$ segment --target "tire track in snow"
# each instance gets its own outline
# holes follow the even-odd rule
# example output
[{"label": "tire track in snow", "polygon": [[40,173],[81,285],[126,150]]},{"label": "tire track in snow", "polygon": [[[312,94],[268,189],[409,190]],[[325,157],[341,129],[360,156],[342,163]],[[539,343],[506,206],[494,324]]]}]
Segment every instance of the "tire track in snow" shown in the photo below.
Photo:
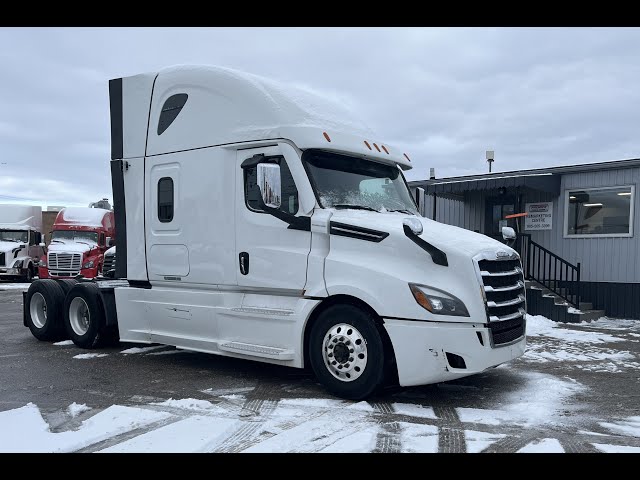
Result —
[{"label": "tire track in snow", "polygon": [[481,453],[515,453],[519,450],[535,440],[539,440],[546,437],[540,435],[537,431],[533,433],[525,434],[518,436],[508,436],[495,442],[480,452]]},{"label": "tire track in snow", "polygon": [[434,406],[433,409],[436,416],[443,421],[438,427],[438,453],[466,453],[466,444],[464,428],[462,423],[454,407],[446,406]]},{"label": "tire track in snow", "polygon": [[588,442],[581,441],[577,441],[572,438],[568,436],[562,436],[562,438],[557,438],[566,453],[602,453]]},{"label": "tire track in snow", "polygon": [[[402,451],[402,444],[400,436],[402,431],[400,424],[396,421],[388,422],[380,421],[380,431],[379,429],[376,439],[376,445],[373,453],[398,453]],[[387,415],[394,415],[395,413],[393,406],[391,404],[384,402],[375,402],[370,403],[378,414]]]}]

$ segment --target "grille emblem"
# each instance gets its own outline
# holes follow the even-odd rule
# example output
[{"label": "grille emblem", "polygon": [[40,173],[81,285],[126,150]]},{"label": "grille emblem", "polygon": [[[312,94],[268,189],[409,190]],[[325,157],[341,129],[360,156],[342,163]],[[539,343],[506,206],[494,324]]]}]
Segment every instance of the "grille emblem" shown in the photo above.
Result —
[{"label": "grille emblem", "polygon": [[501,250],[496,252],[496,257],[498,258],[502,258],[511,257],[511,254],[505,251]]}]

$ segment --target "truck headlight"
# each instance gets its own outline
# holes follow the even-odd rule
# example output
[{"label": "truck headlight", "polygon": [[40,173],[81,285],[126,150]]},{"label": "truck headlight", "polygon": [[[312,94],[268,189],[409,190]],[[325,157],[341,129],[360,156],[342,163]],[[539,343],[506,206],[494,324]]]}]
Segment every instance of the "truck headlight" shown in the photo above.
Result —
[{"label": "truck headlight", "polygon": [[413,284],[409,284],[410,289],[417,303],[433,314],[456,316],[470,316],[466,307],[463,302],[456,297],[442,290],[423,285]]},{"label": "truck headlight", "polygon": [[14,269],[21,269],[23,266],[23,260],[18,260],[20,261],[15,262],[13,266]]},{"label": "truck headlight", "polygon": [[86,269],[89,268],[93,268],[94,264],[94,262],[93,260],[89,260],[83,264],[82,268]]},{"label": "truck headlight", "polygon": [[38,264],[41,267],[47,267],[47,263],[46,260],[40,260]]}]

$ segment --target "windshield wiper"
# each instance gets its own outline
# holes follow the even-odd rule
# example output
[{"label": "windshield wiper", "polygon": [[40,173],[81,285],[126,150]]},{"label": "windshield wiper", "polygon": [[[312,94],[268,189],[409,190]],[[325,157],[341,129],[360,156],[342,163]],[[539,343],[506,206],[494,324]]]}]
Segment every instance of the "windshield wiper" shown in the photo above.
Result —
[{"label": "windshield wiper", "polygon": [[335,204],[331,207],[338,209],[354,209],[367,210],[377,212],[379,213],[379,211],[371,207],[362,205],[342,204]]},{"label": "windshield wiper", "polygon": [[412,215],[414,215],[416,214],[406,209],[389,209],[386,211],[393,212],[397,212],[404,213]]},{"label": "windshield wiper", "polygon": [[86,242],[75,240],[73,241],[76,243],[81,243],[89,246],[93,246],[91,244]]}]

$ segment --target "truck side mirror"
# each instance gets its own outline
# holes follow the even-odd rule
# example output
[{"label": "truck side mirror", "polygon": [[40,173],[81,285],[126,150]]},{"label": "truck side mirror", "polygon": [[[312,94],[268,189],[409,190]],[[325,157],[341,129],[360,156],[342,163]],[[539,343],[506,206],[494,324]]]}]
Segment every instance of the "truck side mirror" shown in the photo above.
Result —
[{"label": "truck side mirror", "polygon": [[263,202],[267,207],[279,209],[281,205],[281,186],[280,165],[269,163],[261,163],[257,165],[257,181],[261,194]]},{"label": "truck side mirror", "polygon": [[112,237],[107,236],[106,239],[106,244],[108,247],[112,247],[114,243]]},{"label": "truck side mirror", "polygon": [[40,242],[42,243],[39,243],[39,247],[45,248],[45,246],[46,246],[44,242]]},{"label": "truck side mirror", "polygon": [[513,228],[511,227],[502,227],[502,235],[504,240],[506,241],[510,241],[515,239],[516,238],[516,234]]}]

